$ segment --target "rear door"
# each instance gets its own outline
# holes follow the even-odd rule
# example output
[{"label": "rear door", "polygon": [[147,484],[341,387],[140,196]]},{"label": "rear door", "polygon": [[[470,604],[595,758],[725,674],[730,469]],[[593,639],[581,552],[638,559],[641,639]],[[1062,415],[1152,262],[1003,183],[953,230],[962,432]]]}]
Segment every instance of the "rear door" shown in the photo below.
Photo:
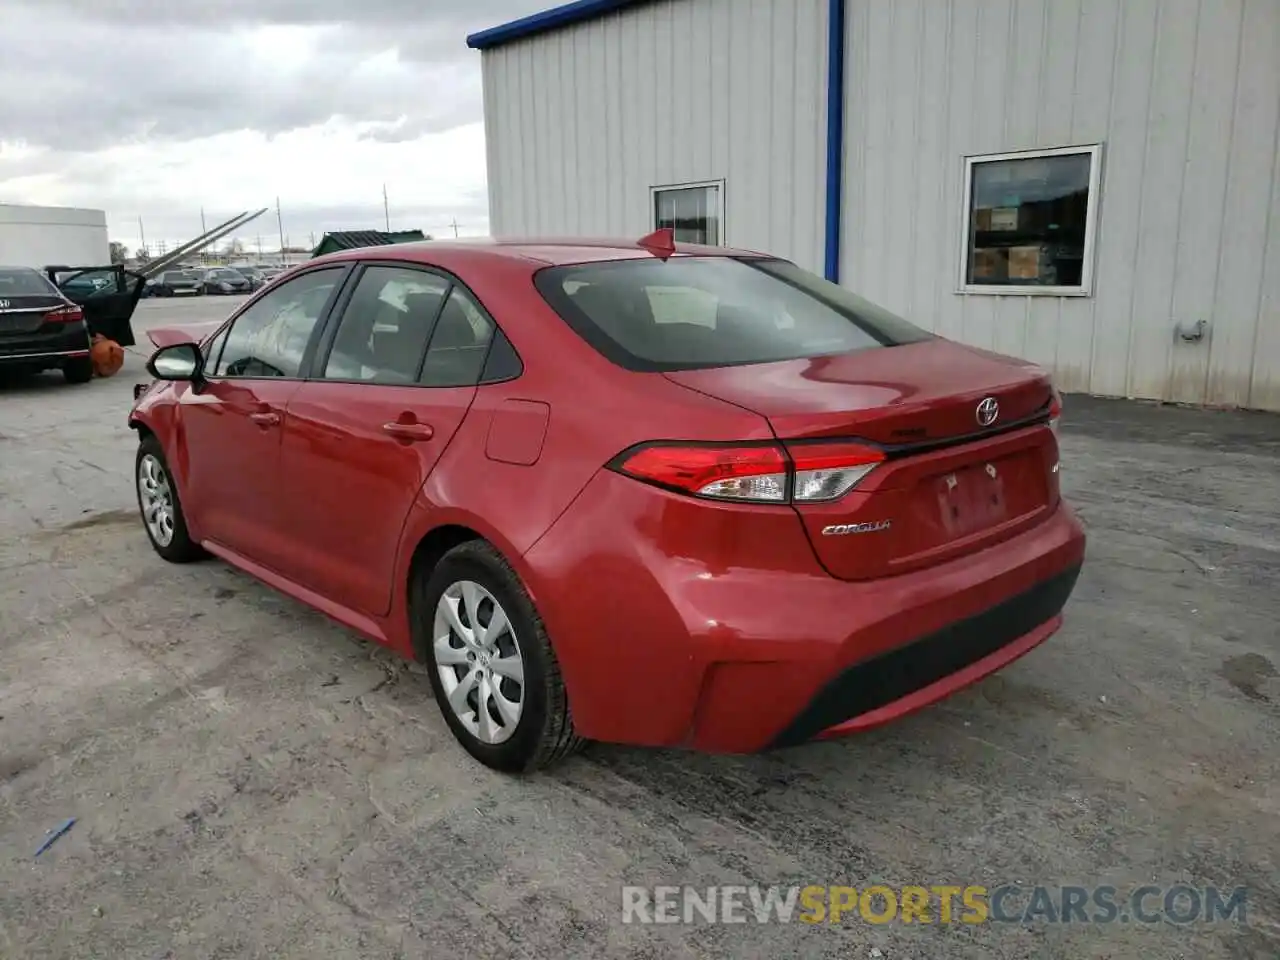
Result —
[{"label": "rear door", "polygon": [[65,267],[49,267],[46,272],[66,297],[81,306],[90,334],[100,334],[126,347],[137,344],[130,321],[145,287],[145,277],[117,265],[75,268]]},{"label": "rear door", "polygon": [[228,328],[211,340],[206,383],[186,387],[179,400],[185,450],[177,454],[186,476],[184,495],[202,536],[281,573],[289,574],[289,553],[280,520],[281,503],[287,498],[280,488],[279,457],[288,401],[300,387],[302,368],[317,347],[322,320],[338,292],[348,267],[336,266],[306,272],[252,303],[232,320]]},{"label": "rear door", "polygon": [[345,607],[376,617],[390,610],[393,572],[400,535],[414,500],[463,420],[474,396],[495,326],[470,295],[445,274],[405,264],[379,263],[367,265],[351,287],[350,297],[331,322],[315,364],[315,373],[289,400],[281,463],[282,515],[292,555],[297,558],[299,582]]}]

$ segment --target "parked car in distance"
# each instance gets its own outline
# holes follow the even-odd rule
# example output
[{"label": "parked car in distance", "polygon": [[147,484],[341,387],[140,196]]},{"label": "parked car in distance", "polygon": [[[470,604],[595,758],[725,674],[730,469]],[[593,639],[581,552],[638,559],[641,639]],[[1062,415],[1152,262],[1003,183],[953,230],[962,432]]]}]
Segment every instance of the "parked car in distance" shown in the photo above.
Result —
[{"label": "parked car in distance", "polygon": [[161,273],[154,281],[151,287],[152,295],[164,297],[189,296],[196,296],[203,295],[205,291],[203,274],[190,270],[169,270]]},{"label": "parked car in distance", "polygon": [[204,272],[203,279],[203,289],[205,293],[226,295],[251,293],[250,281],[238,271],[228,267],[215,267]]},{"label": "parked car in distance", "polygon": [[438,242],[336,252],[294,269],[210,330],[162,329],[128,422],[138,433],[135,479],[142,523],[157,553],[175,563],[214,554],[357,631],[425,663],[444,722],[475,759],[503,771],[527,771],[563,758],[586,740],[743,753],[862,731],[923,707],[1017,659],[1057,631],[1083,562],[1085,534],[1059,492],[1058,393],[1035,365],[945,340],[785,260],[734,250],[676,244],[661,230],[633,245],[604,241]]},{"label": "parked car in distance", "polygon": [[256,291],[266,284],[268,281],[262,271],[255,267],[248,265],[233,265],[228,268],[233,270],[249,281],[250,291]]},{"label": "parked car in distance", "polygon": [[61,369],[66,380],[71,383],[86,383],[94,376],[90,354],[91,338],[83,310],[40,271],[27,267],[0,267],[0,371],[32,373],[54,368]]}]

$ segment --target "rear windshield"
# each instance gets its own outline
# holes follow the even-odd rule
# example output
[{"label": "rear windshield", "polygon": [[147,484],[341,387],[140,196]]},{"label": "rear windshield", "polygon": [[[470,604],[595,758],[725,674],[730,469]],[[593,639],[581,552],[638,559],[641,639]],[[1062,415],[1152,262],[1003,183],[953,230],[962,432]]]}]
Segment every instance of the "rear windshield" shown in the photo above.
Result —
[{"label": "rear windshield", "polygon": [[58,292],[43,275],[32,269],[0,269],[0,298],[28,296],[59,296]]},{"label": "rear windshield", "polygon": [[543,296],[574,330],[609,359],[630,370],[660,371],[772,362],[899,345],[931,339],[932,335],[841,287],[783,260],[712,257],[680,257],[667,260],[630,260],[546,268],[537,274],[534,282]]}]

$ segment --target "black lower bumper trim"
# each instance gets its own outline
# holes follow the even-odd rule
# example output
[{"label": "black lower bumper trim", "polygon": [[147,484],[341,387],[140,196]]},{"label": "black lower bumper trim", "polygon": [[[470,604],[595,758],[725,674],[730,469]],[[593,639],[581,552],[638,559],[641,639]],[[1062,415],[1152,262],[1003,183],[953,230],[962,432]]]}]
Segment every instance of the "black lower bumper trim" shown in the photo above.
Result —
[{"label": "black lower bumper trim", "polygon": [[951,624],[924,638],[849,667],[822,688],[805,709],[775,738],[772,747],[792,746],[809,740],[822,731],[891,703],[951,675],[1005,647],[1044,624],[1060,612],[1073,591],[1082,566],[1077,565],[978,615]]},{"label": "black lower bumper trim", "polygon": [[39,330],[28,333],[0,337],[0,364],[28,366],[53,366],[65,362],[69,353],[85,353],[90,350],[91,340],[85,325],[77,323],[65,324],[52,324],[46,323]]}]

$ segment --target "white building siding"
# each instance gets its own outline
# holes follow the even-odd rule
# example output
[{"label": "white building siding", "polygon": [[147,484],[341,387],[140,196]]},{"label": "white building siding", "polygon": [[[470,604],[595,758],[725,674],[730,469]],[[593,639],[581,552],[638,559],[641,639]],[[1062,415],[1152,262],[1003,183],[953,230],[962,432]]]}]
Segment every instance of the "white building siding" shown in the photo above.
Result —
[{"label": "white building siding", "polygon": [[0,204],[0,265],[42,267],[48,265],[92,266],[109,263],[109,248],[105,212],[97,210]]},{"label": "white building siding", "polygon": [[820,271],[824,257],[826,0],[667,0],[639,6],[483,52],[491,232],[498,235],[639,237],[653,228],[651,187],[703,181],[725,181],[723,243],[775,253]]},{"label": "white building siding", "polygon": [[[1044,363],[1067,391],[1280,409],[1280,177],[1277,172],[1280,113],[1280,4],[1273,0],[847,0],[845,213],[842,243],[842,282],[944,335]],[[959,295],[965,156],[1102,143],[1102,175],[1091,297]],[[1191,343],[1177,339],[1174,328],[1205,320],[1205,339]]]}]

